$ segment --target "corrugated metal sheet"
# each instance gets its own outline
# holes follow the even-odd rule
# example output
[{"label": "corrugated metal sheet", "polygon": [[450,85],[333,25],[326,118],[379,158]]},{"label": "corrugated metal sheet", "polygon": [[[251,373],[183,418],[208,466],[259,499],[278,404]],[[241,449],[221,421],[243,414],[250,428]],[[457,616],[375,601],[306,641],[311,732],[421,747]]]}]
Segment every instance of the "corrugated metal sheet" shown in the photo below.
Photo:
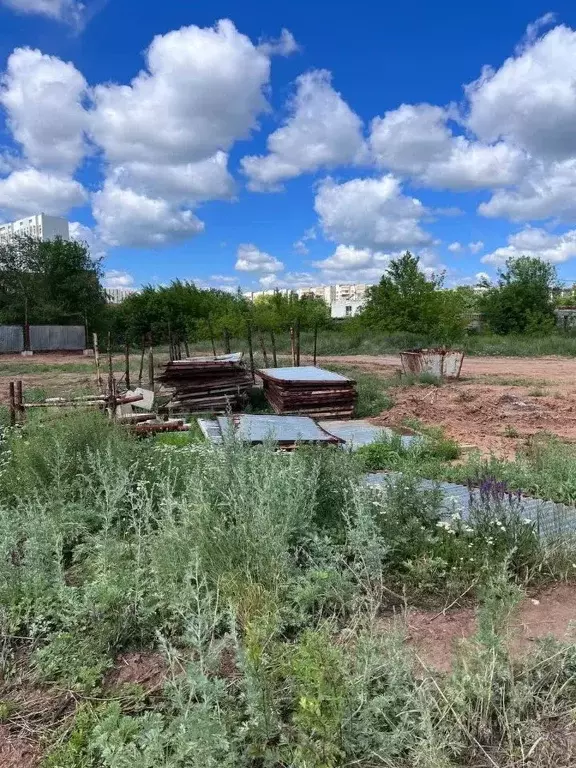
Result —
[{"label": "corrugated metal sheet", "polygon": [[257,373],[275,381],[282,382],[354,382],[346,376],[337,373],[313,366],[303,366],[301,367],[293,367],[262,369],[258,370]]},{"label": "corrugated metal sheet", "polygon": [[[547,537],[552,537],[576,532],[576,508],[548,500],[544,500],[536,498],[523,497],[517,502],[513,499],[513,503],[518,503],[523,517],[534,522],[540,535]],[[445,482],[438,482],[422,478],[419,482],[419,487],[423,490],[441,489],[443,496],[442,513],[447,519],[457,511],[465,521],[469,518],[471,506],[482,503],[480,490],[476,488],[470,490],[467,486]],[[401,473],[376,473],[366,475],[365,480],[366,484],[375,487],[380,487],[384,490],[392,483],[400,481],[402,477]],[[507,503],[505,499],[502,503]]]},{"label": "corrugated metal sheet", "polygon": [[33,351],[53,351],[66,350],[73,351],[84,350],[86,343],[84,326],[35,325],[30,326],[30,346]]},{"label": "corrugated metal sheet", "polygon": [[0,325],[0,353],[6,353],[21,352],[24,347],[23,327],[19,326],[14,326]]},{"label": "corrugated metal sheet", "polygon": [[238,438],[247,442],[260,443],[267,441],[271,441],[283,444],[291,444],[299,442],[339,442],[338,439],[321,428],[310,417],[289,416],[257,415],[243,414],[238,416],[228,417],[217,417],[221,432],[225,435],[233,430]]}]

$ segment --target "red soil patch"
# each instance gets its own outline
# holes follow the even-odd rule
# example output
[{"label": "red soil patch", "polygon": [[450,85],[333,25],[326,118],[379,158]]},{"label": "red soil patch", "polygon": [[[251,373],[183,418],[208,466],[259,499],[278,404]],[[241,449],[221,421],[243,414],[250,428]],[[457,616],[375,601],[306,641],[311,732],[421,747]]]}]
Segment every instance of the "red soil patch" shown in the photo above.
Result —
[{"label": "red soil patch", "polygon": [[[408,641],[415,650],[425,667],[444,672],[450,671],[458,645],[463,640],[471,637],[477,629],[475,610],[471,608],[461,608],[441,613],[429,611],[409,610],[405,616],[383,622],[386,628],[399,621],[406,631]],[[510,646],[513,653],[519,656],[530,650],[536,640],[551,636],[559,640],[569,640],[576,636],[570,625],[576,618],[576,587],[571,584],[561,584],[545,591],[536,598],[525,598],[518,608],[510,627]]]},{"label": "red soil patch", "polygon": [[40,755],[38,747],[34,744],[19,736],[11,733],[7,725],[0,725],[0,765],[3,768],[35,768],[39,765]]},{"label": "red soil patch", "polygon": [[[571,395],[557,391],[552,395],[548,389],[535,390],[525,387],[507,387],[462,382],[439,387],[429,386],[416,386],[396,389],[393,393],[394,406],[373,420],[375,424],[396,427],[401,426],[407,418],[415,418],[427,425],[437,425],[442,427],[448,435],[462,444],[471,444],[487,452],[493,452],[505,456],[514,454],[518,446],[518,437],[527,438],[539,432],[550,432],[567,441],[576,440],[576,399]],[[534,396],[533,391],[544,392],[544,396]]]}]

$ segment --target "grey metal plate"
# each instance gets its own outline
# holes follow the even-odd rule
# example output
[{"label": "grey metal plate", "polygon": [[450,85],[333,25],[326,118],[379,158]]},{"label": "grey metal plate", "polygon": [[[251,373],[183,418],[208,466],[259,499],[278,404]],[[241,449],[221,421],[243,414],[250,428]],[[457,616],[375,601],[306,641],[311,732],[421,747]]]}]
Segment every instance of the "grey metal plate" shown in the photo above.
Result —
[{"label": "grey metal plate", "polygon": [[[376,426],[364,420],[327,420],[318,422],[322,428],[345,441],[346,447],[353,450],[373,443],[386,438],[391,438],[395,433],[389,428]],[[401,436],[401,442],[404,447],[408,447],[416,442],[421,441],[421,438],[414,436]]]},{"label": "grey metal plate", "polygon": [[334,437],[323,430],[310,417],[293,416],[255,415],[244,414],[234,417],[218,417],[217,420],[222,434],[227,434],[233,427],[237,437],[248,442],[263,442],[268,440],[283,443],[308,442],[334,442]]},{"label": "grey metal plate", "polygon": [[352,383],[352,380],[345,376],[331,371],[312,366],[303,366],[299,367],[292,367],[261,369],[256,372],[274,380],[296,382],[300,381],[304,382],[325,381],[344,383],[348,382]]}]

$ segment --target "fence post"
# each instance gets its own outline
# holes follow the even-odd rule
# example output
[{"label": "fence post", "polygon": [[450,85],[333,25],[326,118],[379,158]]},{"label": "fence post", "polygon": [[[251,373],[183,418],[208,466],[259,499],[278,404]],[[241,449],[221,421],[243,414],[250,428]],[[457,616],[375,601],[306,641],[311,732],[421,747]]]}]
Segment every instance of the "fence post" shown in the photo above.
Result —
[{"label": "fence post", "polygon": [[97,386],[101,389],[102,387],[102,380],[100,370],[100,362],[99,353],[98,338],[97,333],[93,332],[93,344],[96,373]]},{"label": "fence post", "polygon": [[142,345],[140,363],[138,379],[138,386],[141,387],[142,383],[143,373],[144,361],[146,346],[146,340],[144,334],[142,337]]},{"label": "fence post", "polygon": [[263,357],[264,365],[265,368],[269,367],[268,366],[268,358],[263,335],[260,331],[259,336],[259,338]]},{"label": "fence post", "polygon": [[9,384],[9,406],[10,426],[15,426],[16,422],[16,414],[15,391],[15,387],[14,382],[11,381]]},{"label": "fence post", "polygon": [[314,327],[314,333],[313,354],[313,365],[316,366],[317,358],[317,343],[318,331],[318,327],[317,322]]},{"label": "fence post", "polygon": [[217,355],[215,341],[212,324],[210,319],[209,317],[207,322],[211,341],[213,351],[213,355],[216,359]]},{"label": "fence post", "polygon": [[131,388],[130,369],[130,345],[127,340],[125,343],[125,378],[126,386],[128,390]]},{"label": "fence post", "polygon": [[273,365],[276,369],[277,365],[277,359],[276,348],[274,331],[272,329],[270,332],[273,361]]},{"label": "fence post", "polygon": [[230,336],[229,332],[227,328],[224,328],[223,334],[224,338],[224,345],[226,354],[230,354],[231,352],[230,340]]},{"label": "fence post", "polygon": [[154,391],[154,361],[152,341],[152,335],[150,332],[149,337],[149,341],[148,364],[148,372],[149,388]]},{"label": "fence post", "polygon": [[300,321],[299,317],[296,321],[295,337],[296,347],[296,366],[299,367],[300,365]]},{"label": "fence post", "polygon": [[21,379],[16,382],[16,387],[15,408],[18,421],[24,421],[24,413],[25,411],[23,403],[23,383]]},{"label": "fence post", "polygon": [[290,328],[291,356],[292,358],[292,367],[295,367],[296,363],[295,339],[294,329],[293,325]]},{"label": "fence post", "polygon": [[255,382],[254,363],[253,349],[252,340],[252,330],[250,320],[247,323],[247,338],[249,351],[250,367],[253,382]]}]

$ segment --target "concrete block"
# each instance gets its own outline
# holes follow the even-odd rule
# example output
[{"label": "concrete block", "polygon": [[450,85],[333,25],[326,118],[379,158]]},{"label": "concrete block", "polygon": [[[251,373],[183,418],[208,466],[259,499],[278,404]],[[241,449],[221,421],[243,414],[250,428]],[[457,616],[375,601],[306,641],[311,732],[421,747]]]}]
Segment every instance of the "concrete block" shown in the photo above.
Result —
[{"label": "concrete block", "polygon": [[133,404],[135,408],[144,410],[149,411],[153,409],[154,399],[154,392],[151,390],[139,387],[134,390],[134,395],[142,395],[143,399],[140,401],[138,401]]},{"label": "concrete block", "polygon": [[84,349],[83,351],[83,355],[87,357],[93,357],[94,355],[94,350],[92,349]]},{"label": "concrete block", "polygon": [[21,352],[21,356],[27,357],[32,356],[33,356],[34,352],[31,350],[24,350]]}]

